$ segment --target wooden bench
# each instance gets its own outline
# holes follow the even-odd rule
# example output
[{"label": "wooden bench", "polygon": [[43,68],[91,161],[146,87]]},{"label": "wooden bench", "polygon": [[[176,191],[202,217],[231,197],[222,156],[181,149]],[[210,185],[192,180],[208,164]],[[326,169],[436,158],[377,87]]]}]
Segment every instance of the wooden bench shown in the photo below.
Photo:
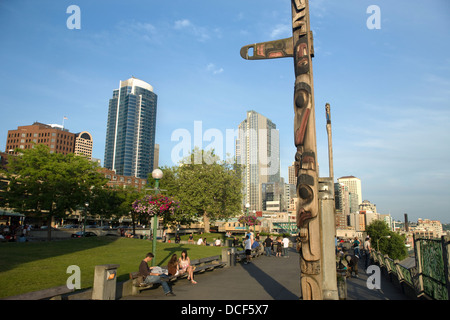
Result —
[{"label": "wooden bench", "polygon": [[[245,250],[241,250],[243,251],[238,251],[235,255],[235,257],[236,261],[240,262],[244,262],[246,261],[246,257]],[[251,250],[251,259],[259,257],[263,252],[259,249],[261,248],[255,248]]]},{"label": "wooden bench", "polygon": [[47,299],[54,300],[58,300],[62,299],[62,295],[71,293],[75,290],[69,289],[66,285],[64,286],[60,286],[42,290],[26,293],[19,295],[7,297],[1,300],[49,300]]},{"label": "wooden bench", "polygon": [[206,271],[211,271],[215,269],[216,268],[224,267],[226,264],[226,262],[221,261],[221,257],[222,256],[218,255],[216,256],[208,257],[199,259],[191,260],[191,265],[195,267],[194,272],[195,273],[202,273]]},{"label": "wooden bench", "polygon": [[[209,257],[199,259],[191,260],[191,266],[195,266],[194,273],[203,273],[206,271],[211,271],[217,268],[224,267],[227,263],[221,261],[221,255]],[[142,277],[139,276],[139,272],[137,271],[135,272],[131,272],[129,275],[132,282],[132,295],[136,295],[140,293],[140,291],[155,287],[158,285],[144,283]],[[179,279],[187,278],[188,273],[186,272],[177,276],[171,276],[168,280],[169,282],[173,282]],[[167,266],[163,266],[162,269],[167,269]]]}]

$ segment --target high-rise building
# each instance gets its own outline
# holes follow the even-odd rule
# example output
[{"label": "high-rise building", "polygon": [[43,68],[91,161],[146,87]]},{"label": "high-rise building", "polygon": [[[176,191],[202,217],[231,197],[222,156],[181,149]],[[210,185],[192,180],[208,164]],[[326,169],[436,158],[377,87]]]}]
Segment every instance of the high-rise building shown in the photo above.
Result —
[{"label": "high-rise building", "polygon": [[59,125],[51,125],[35,122],[31,125],[21,126],[14,130],[9,130],[8,133],[5,152],[12,154],[16,154],[15,150],[16,148],[23,149],[32,149],[34,144],[43,144],[49,147],[51,153],[61,153],[63,154],[74,153],[75,139],[75,134],[70,132]]},{"label": "high-rise building", "polygon": [[75,140],[74,151],[75,155],[82,155],[86,157],[87,159],[92,160],[92,156],[93,142],[92,136],[89,132],[85,131],[75,134]]},{"label": "high-rise building", "polygon": [[288,167],[288,183],[296,186],[297,184],[297,176],[295,174],[295,163],[293,163],[293,165]]},{"label": "high-rise building", "polygon": [[340,210],[341,213],[346,216],[350,214],[350,207],[349,194],[348,187],[345,185],[341,183],[336,183],[334,184],[335,190],[335,206],[336,210]]},{"label": "high-rise building", "polygon": [[262,202],[263,202],[261,186],[263,183],[276,182],[280,182],[280,159],[279,132],[276,128],[276,126],[272,121],[255,111],[247,111],[247,118],[239,124],[238,131],[238,138],[236,142],[236,154],[237,162],[243,166],[243,205],[250,204],[250,210],[262,211]]},{"label": "high-rise building", "polygon": [[262,201],[262,211],[275,211],[277,212],[286,211],[287,209],[285,197],[285,185],[284,181],[278,182],[270,182],[261,184]]},{"label": "high-rise building", "polygon": [[120,85],[118,89],[113,90],[113,96],[109,102],[109,106],[105,147],[104,167],[114,171],[119,175],[130,176],[146,179],[153,169],[154,160],[157,104],[157,96],[153,91],[153,87],[147,83],[133,77],[124,81],[120,81]]},{"label": "high-rise building", "polygon": [[369,200],[365,200],[360,204],[359,205],[359,211],[371,211],[369,212],[377,213],[376,204],[371,203]]},{"label": "high-rise building", "polygon": [[[361,180],[360,179],[353,176],[343,176],[345,177],[337,178],[338,182],[343,184],[348,187],[348,189],[349,193],[353,194],[353,197],[357,199],[355,204],[355,201],[351,201],[354,203],[350,204],[353,206],[351,207],[356,206],[356,210],[358,210],[358,206],[362,203]],[[355,212],[354,211],[353,207],[351,212]]]}]

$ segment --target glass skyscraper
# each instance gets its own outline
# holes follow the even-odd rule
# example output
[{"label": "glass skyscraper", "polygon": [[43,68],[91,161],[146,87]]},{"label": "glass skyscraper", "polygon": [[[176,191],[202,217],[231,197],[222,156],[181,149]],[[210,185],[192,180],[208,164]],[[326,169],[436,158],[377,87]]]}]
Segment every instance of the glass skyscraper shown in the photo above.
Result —
[{"label": "glass skyscraper", "polygon": [[153,91],[153,87],[147,83],[133,77],[125,81],[120,81],[120,88],[113,91],[113,97],[109,101],[109,106],[105,147],[104,167],[108,169],[113,170],[119,175],[132,176],[146,180],[153,169],[155,142],[156,121],[157,107],[157,96]]},{"label": "glass skyscraper", "polygon": [[243,205],[250,204],[250,211],[254,210],[258,211],[262,210],[262,192],[261,187],[263,183],[276,182],[280,182],[280,159],[279,132],[276,128],[276,126],[272,121],[260,114],[252,110],[247,112],[247,118],[238,125],[238,138],[236,141],[236,156],[237,162],[243,166]]}]

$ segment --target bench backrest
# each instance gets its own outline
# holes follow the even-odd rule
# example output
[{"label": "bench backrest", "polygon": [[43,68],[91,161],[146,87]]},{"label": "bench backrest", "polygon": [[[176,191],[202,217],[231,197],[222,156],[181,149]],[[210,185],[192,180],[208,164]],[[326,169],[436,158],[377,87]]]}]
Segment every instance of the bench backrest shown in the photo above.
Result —
[{"label": "bench backrest", "polygon": [[[214,261],[220,261],[221,257],[220,255],[215,255],[217,256],[214,256],[198,259],[191,260],[191,265],[197,265]],[[137,270],[136,272],[132,272],[129,274],[130,278],[131,279],[135,279],[139,277],[139,273]],[[160,268],[167,269],[167,266],[164,266]]]}]

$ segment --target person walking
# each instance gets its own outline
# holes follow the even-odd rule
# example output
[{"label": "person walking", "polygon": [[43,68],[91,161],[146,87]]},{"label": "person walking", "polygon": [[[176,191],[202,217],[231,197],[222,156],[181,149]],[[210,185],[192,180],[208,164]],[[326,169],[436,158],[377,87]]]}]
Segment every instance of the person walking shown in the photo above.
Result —
[{"label": "person walking", "polygon": [[247,235],[244,241],[244,246],[246,257],[246,262],[245,260],[244,264],[247,264],[251,262],[251,250],[252,245],[250,237]]},{"label": "person walking", "polygon": [[357,237],[354,238],[353,247],[354,251],[354,255],[358,258],[360,257],[360,242]]},{"label": "person walking", "polygon": [[264,241],[264,245],[266,256],[269,257],[271,256],[272,240],[268,234],[267,237]]},{"label": "person walking", "polygon": [[286,236],[285,236],[282,241],[283,245],[283,256],[286,258],[290,257],[288,255],[289,242],[289,238]]},{"label": "person walking", "polygon": [[164,292],[166,296],[172,295],[170,296],[175,296],[167,281],[168,277],[162,273],[152,272],[155,267],[149,267],[148,264],[154,257],[153,253],[149,252],[146,256],[141,262],[139,268],[139,274],[144,280],[145,284],[161,284]]},{"label": "person walking", "polygon": [[370,238],[368,235],[366,238],[363,246],[365,254],[365,270],[366,268],[366,271],[370,264],[370,255],[372,251],[370,240]]},{"label": "person walking", "polygon": [[282,252],[283,248],[282,249],[283,243],[282,245],[281,237],[277,237],[276,242],[277,246],[276,247],[276,257],[281,257]]},{"label": "person walking", "polygon": [[275,242],[272,235],[271,234],[270,238],[272,242],[271,249],[272,254],[275,254]]}]

